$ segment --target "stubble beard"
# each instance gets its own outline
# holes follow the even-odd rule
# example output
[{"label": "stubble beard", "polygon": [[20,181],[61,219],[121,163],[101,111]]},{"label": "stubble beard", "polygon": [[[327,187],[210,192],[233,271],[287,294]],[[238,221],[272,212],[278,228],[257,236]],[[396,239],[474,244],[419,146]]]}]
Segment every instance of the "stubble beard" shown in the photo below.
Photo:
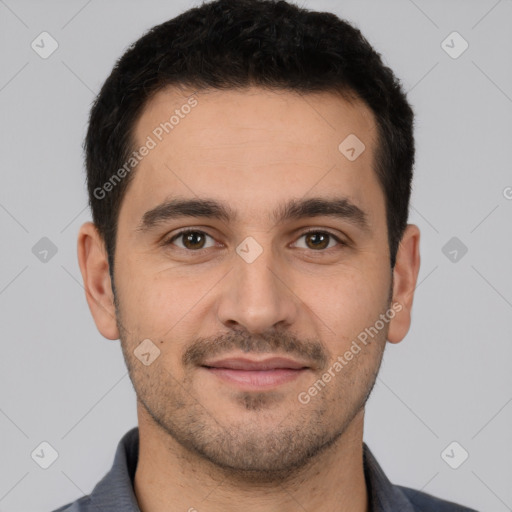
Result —
[{"label": "stubble beard", "polygon": [[[365,366],[359,365],[355,359],[328,386],[334,387],[322,391],[307,404],[300,404],[296,396],[284,398],[280,392],[237,392],[232,395],[233,401],[241,410],[240,421],[227,425],[221,417],[216,417],[194,389],[192,375],[194,371],[189,371],[181,382],[177,381],[161,363],[162,358],[157,358],[148,369],[132,354],[137,342],[124,330],[117,310],[118,323],[123,353],[138,400],[148,416],[169,440],[168,446],[178,457],[208,466],[210,471],[220,473],[222,477],[246,483],[278,484],[296,478],[338,441],[359,412],[363,409],[372,391],[381,363],[387,330],[367,347],[372,353],[366,355]],[[281,410],[284,402],[292,407],[280,421],[267,422],[269,416]],[[316,374],[312,383],[321,376]]]}]

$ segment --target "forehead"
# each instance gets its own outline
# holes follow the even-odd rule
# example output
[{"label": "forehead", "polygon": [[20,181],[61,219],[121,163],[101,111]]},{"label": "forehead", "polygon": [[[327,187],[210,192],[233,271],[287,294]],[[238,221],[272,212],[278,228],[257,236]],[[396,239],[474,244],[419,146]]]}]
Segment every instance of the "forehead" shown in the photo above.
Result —
[{"label": "forehead", "polygon": [[[357,134],[371,145],[376,132],[373,112],[361,100],[353,99],[349,100],[341,95],[327,92],[306,94],[284,90],[269,90],[253,87],[236,90],[207,90],[198,92],[181,90],[171,86],[155,94],[147,103],[135,127],[136,142],[142,142],[145,136],[152,134],[158,139],[161,134],[166,143],[179,142],[181,147],[235,152],[239,143],[238,152],[243,153],[243,144],[258,143],[271,144],[273,135],[279,136],[277,150],[284,145],[303,145],[305,151],[313,158],[328,149],[331,154],[333,149],[337,151],[340,138],[352,133]],[[192,130],[195,138],[185,140]],[[181,149],[176,145],[175,150]]]},{"label": "forehead", "polygon": [[[301,94],[288,91],[271,91],[253,87],[240,90],[186,91],[168,87],[149,100],[134,128],[135,149],[151,144],[152,149],[141,159],[127,193],[130,198],[130,209],[141,210],[166,199],[173,194],[194,197],[214,197],[256,214],[264,207],[273,208],[277,199],[294,196],[300,198],[313,191],[315,196],[330,194],[334,189],[360,205],[371,201],[379,188],[374,170],[374,154],[377,130],[373,114],[365,104],[357,100],[350,101],[332,93]],[[353,146],[357,152],[365,148],[356,159],[348,158]]]}]

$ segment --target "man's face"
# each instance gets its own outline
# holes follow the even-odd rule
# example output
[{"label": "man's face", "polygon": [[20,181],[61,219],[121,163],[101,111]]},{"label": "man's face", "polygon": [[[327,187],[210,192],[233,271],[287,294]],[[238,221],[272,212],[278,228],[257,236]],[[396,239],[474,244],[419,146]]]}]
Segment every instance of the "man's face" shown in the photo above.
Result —
[{"label": "man's face", "polygon": [[[350,103],[332,94],[299,95],[288,92],[272,93],[255,88],[243,91],[218,91],[196,94],[197,106],[180,110],[188,98],[171,89],[158,93],[147,105],[135,128],[136,148],[147,143],[149,135],[156,144],[138,165],[120,209],[115,260],[117,319],[123,351],[139,401],[139,413],[152,420],[183,447],[217,465],[258,476],[284,474],[304,464],[347,432],[351,424],[362,419],[363,407],[376,378],[389,326],[385,324],[340,371],[332,365],[350,349],[352,341],[390,308],[391,275],[384,198],[375,173],[376,126],[370,111],[361,103]],[[213,201],[226,208],[231,217],[212,216],[212,205],[189,215],[170,216],[171,207],[147,213],[172,200]],[[318,215],[295,208],[283,219],[286,205],[310,200],[337,201],[339,215],[329,215],[323,202],[317,202]],[[147,366],[133,352],[147,338],[160,350],[159,356]],[[354,133],[366,148],[354,161],[350,147],[340,151],[339,144]],[[179,109],[181,118],[168,134],[157,128]],[[331,368],[331,378],[313,392],[307,392]],[[184,229],[192,233],[177,236]]]}]

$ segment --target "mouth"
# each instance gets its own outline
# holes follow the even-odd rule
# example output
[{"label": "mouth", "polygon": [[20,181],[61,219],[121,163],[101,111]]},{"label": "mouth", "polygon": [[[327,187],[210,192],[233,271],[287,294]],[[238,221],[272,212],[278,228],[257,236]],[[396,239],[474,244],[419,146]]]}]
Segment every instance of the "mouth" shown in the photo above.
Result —
[{"label": "mouth", "polygon": [[260,360],[249,358],[234,357],[208,362],[201,366],[212,375],[226,383],[236,386],[245,390],[260,390],[271,389],[290,382],[307,372],[310,368],[307,364],[293,359],[281,357],[273,357]]}]

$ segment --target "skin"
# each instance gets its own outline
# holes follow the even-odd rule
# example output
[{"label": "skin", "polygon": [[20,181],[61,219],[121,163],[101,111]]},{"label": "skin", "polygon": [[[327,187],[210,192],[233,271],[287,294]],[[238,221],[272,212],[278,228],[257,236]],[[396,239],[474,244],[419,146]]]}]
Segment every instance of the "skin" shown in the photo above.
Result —
[{"label": "skin", "polygon": [[[377,129],[372,112],[363,103],[327,93],[301,95],[283,91],[276,93],[254,87],[243,91],[205,91],[195,94],[198,104],[138,165],[120,209],[114,269],[115,301],[103,242],[92,222],[82,225],[78,240],[78,255],[88,302],[99,332],[109,340],[119,339],[137,396],[140,448],[134,488],[142,512],[185,510],[232,511],[236,510],[276,512],[308,510],[368,512],[369,508],[362,458],[364,406],[375,381],[386,342],[399,343],[409,330],[413,297],[419,269],[419,231],[416,225],[408,225],[399,248],[395,269],[390,270],[384,195],[373,168]],[[211,357],[241,355],[257,358],[271,354],[288,355],[311,366],[294,380],[265,391],[244,391],[194,364],[184,364],[184,355],[195,354],[197,364]],[[312,198],[346,197],[367,214],[367,231],[347,219],[319,216],[277,223],[268,216],[283,201]],[[144,213],[165,200],[176,198],[209,198],[227,203],[238,214],[235,222],[190,216],[166,221],[147,231],[137,229]],[[305,405],[296,398],[313,385],[360,334],[392,306],[399,303],[401,309],[358,354]],[[136,147],[188,99],[184,92],[169,88],[152,97],[135,126]],[[367,148],[355,161],[349,161],[337,148],[348,134],[356,134]],[[263,252],[250,264],[236,253],[236,247],[248,236],[257,241]],[[133,353],[144,339],[151,339],[161,354],[147,367]],[[206,234],[188,243],[184,236],[164,245],[181,228],[193,228]],[[329,237],[323,246],[315,235],[302,236],[309,229],[338,236],[344,245]],[[194,252],[195,247],[204,247],[203,253]]]}]

